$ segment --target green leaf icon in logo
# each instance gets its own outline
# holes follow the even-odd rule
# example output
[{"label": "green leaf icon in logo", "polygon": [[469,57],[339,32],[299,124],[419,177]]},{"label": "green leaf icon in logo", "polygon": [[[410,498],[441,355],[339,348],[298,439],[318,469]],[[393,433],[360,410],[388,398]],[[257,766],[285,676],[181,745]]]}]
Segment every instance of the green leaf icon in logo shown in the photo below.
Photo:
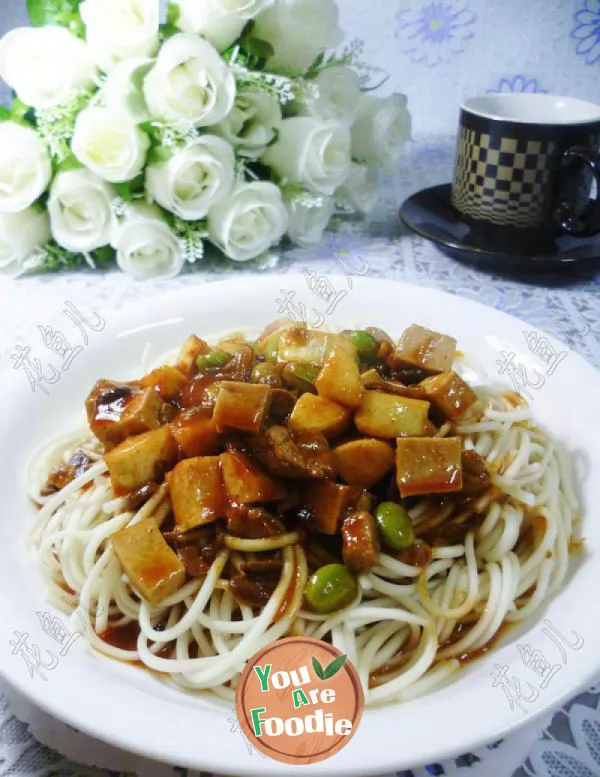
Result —
[{"label": "green leaf icon in logo", "polygon": [[318,678],[322,680],[327,680],[333,678],[343,667],[347,659],[347,655],[341,655],[333,660],[326,668],[323,668],[319,662],[314,656],[312,659],[312,666]]},{"label": "green leaf icon in logo", "polygon": [[330,679],[336,675],[343,667],[347,659],[347,655],[341,655],[332,661],[326,668],[324,672],[324,679]]},{"label": "green leaf icon in logo", "polygon": [[325,678],[325,671],[316,657],[312,657],[312,665],[316,675],[319,679],[324,680]]}]

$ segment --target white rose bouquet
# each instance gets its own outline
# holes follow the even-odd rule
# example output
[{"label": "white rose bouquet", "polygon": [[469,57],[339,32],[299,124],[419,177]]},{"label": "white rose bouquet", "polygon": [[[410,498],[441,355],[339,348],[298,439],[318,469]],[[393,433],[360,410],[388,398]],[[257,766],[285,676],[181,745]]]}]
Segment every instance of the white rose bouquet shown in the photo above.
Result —
[{"label": "white rose bouquet", "polygon": [[0,270],[34,272],[70,269],[85,263],[97,268],[113,263],[138,279],[177,275],[186,265],[203,259],[206,244],[211,244],[233,262],[255,260],[284,239],[305,248],[318,243],[336,211],[366,213],[378,203],[379,171],[393,168],[410,134],[410,119],[404,95],[376,98],[371,82],[377,70],[360,63],[361,44],[357,41],[335,54],[343,38],[335,0],[171,0],[165,20],[161,19],[160,0],[27,0],[33,27],[11,30],[0,42],[0,76],[15,93],[12,107],[0,107]]}]

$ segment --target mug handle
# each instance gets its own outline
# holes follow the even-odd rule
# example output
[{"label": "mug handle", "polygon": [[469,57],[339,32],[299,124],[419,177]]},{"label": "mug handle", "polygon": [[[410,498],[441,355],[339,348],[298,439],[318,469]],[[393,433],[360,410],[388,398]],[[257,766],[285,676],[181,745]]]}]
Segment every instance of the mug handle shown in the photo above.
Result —
[{"label": "mug handle", "polygon": [[556,214],[562,230],[566,233],[576,237],[593,235],[600,232],[600,153],[585,147],[572,147],[563,154],[562,161],[563,176],[572,170],[574,166],[586,165],[590,167],[595,177],[597,194],[595,199],[591,199],[583,214],[577,211],[574,203],[568,202],[562,202],[559,206]]}]

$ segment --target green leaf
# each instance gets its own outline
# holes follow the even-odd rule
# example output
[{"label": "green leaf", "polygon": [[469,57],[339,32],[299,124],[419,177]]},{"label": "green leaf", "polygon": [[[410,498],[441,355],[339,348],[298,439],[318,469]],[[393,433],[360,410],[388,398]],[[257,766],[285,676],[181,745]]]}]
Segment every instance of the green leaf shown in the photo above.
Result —
[{"label": "green leaf", "polygon": [[346,662],[347,658],[347,655],[341,655],[335,659],[328,665],[324,671],[322,679],[330,679],[336,675],[342,668]]},{"label": "green leaf", "polygon": [[67,157],[58,163],[56,169],[57,172],[64,172],[73,170],[81,168],[83,166],[79,161],[74,155],[75,154],[70,153]]},{"label": "green leaf", "polygon": [[325,671],[319,662],[316,657],[312,657],[312,665],[316,675],[319,679],[324,680],[325,678]]},{"label": "green leaf", "polygon": [[163,40],[166,40],[180,33],[182,31],[174,25],[166,24],[160,24],[160,33]]},{"label": "green leaf", "polygon": [[115,258],[115,250],[110,246],[105,246],[93,252],[92,256],[96,264],[98,269],[104,269],[113,265]]},{"label": "green leaf", "polygon": [[254,38],[249,38],[242,41],[242,46],[245,51],[252,56],[257,58],[259,60],[263,60],[265,61],[271,58],[274,54],[274,49],[268,42]]},{"label": "green leaf", "polygon": [[172,152],[163,146],[158,145],[152,147],[148,155],[147,164],[161,164],[170,160],[172,156]]},{"label": "green leaf", "polygon": [[129,182],[115,184],[115,187],[119,195],[124,201],[129,203],[133,201],[136,197],[144,193],[144,174],[142,173]]},{"label": "green leaf", "polygon": [[6,107],[2,105],[0,105],[0,121],[8,121],[12,119],[13,118],[13,114],[11,110]]},{"label": "green leaf", "polygon": [[55,24],[60,24],[67,27],[76,20],[80,21],[78,9],[80,0],[27,0],[27,8],[31,22],[35,26],[41,26]]},{"label": "green leaf", "polygon": [[171,1],[167,5],[167,10],[166,21],[167,25],[171,25],[177,27],[180,18],[181,12],[179,5]]}]

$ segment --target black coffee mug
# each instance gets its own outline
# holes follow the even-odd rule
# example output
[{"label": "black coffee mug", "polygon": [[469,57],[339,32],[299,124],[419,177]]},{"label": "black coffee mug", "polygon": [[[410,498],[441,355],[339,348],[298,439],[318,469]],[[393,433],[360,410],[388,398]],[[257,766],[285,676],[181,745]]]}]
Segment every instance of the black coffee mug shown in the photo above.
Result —
[{"label": "black coffee mug", "polygon": [[[542,94],[492,94],[469,99],[461,108],[454,178],[452,189],[452,204],[483,239],[497,241],[498,247],[515,252],[524,246],[541,247],[561,234],[583,236],[600,233],[600,105],[578,99]],[[596,180],[597,198],[591,199],[592,185]]]}]

